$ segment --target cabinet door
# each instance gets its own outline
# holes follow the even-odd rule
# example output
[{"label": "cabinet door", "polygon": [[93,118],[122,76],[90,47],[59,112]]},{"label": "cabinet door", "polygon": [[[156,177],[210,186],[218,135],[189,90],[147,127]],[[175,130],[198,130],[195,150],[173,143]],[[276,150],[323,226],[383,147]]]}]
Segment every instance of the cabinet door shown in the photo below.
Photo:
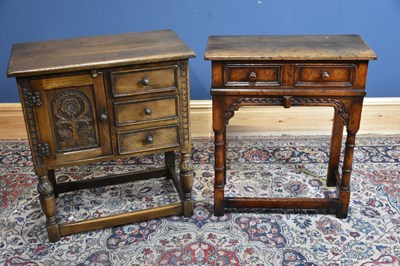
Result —
[{"label": "cabinet door", "polygon": [[39,134],[39,140],[42,145],[46,145],[47,150],[45,158],[45,162],[49,167],[66,164],[70,162],[78,162],[82,160],[104,156],[112,153],[109,127],[109,123],[103,79],[103,75],[99,73],[95,78],[90,75],[82,75],[48,78],[31,80],[31,89],[40,93],[42,104],[35,109]]}]

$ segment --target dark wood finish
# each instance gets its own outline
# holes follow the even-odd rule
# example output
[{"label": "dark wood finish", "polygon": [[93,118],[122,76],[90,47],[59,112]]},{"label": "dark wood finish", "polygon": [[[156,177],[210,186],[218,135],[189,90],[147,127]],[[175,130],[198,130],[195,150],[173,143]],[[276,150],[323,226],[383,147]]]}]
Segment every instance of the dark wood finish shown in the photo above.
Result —
[{"label": "dark wood finish", "polygon": [[174,96],[169,96],[167,97],[161,97],[142,100],[118,102],[114,104],[115,118],[117,126],[121,126],[143,122],[176,119],[178,118],[178,111],[177,107],[178,97]]},{"label": "dark wood finish", "polygon": [[167,148],[175,147],[179,147],[178,130],[180,129],[175,125],[163,128],[147,128],[143,130],[131,131],[123,132],[119,132],[117,136],[118,148],[119,154],[127,154],[135,152],[155,150],[161,150]]},{"label": "dark wood finish", "polygon": [[[210,36],[204,58],[212,61],[212,86],[211,90],[213,109],[213,127],[215,135],[215,160],[214,215],[223,216],[226,208],[291,208],[314,209],[335,209],[337,218],[347,218],[350,195],[350,179],[356,134],[359,129],[363,99],[366,94],[365,90],[368,62],[377,57],[358,35],[345,35],[325,36]],[[224,188],[226,181],[226,126],[237,110],[242,106],[269,106],[272,105],[281,105],[286,108],[293,106],[327,106],[335,108],[327,180],[327,186],[337,186],[339,196],[335,199],[329,198],[320,199],[314,198],[285,198],[225,197]],[[339,173],[339,162],[341,153],[343,130],[346,126],[347,135],[341,176]]]},{"label": "dark wood finish", "polygon": [[281,36],[210,36],[208,40],[207,48],[205,52],[205,59],[216,61],[249,60],[253,61],[256,60],[295,60],[301,61],[324,60],[372,60],[376,59],[376,55],[358,35],[285,35]]},{"label": "dark wood finish", "polygon": [[12,50],[12,54],[7,72],[8,76],[21,76],[57,73],[62,73],[74,71],[100,69],[98,68],[143,64],[141,63],[161,62],[191,58],[195,56],[194,52],[171,30],[154,31],[89,37],[65,39],[61,40],[21,43],[14,44]]},{"label": "dark wood finish", "polygon": [[113,90],[113,96],[118,97],[132,95],[149,93],[161,91],[176,90],[177,88],[177,74],[176,76],[177,66],[175,65],[168,66],[158,67],[153,68],[137,69],[125,71],[116,71],[111,73],[111,78]]},{"label": "dark wood finish", "polygon": [[[36,174],[39,180],[38,190],[43,211],[46,217],[48,236],[51,242],[58,241],[63,235],[89,230],[171,215],[182,215],[189,216],[193,214],[193,202],[191,198],[193,179],[193,167],[190,159],[191,145],[189,121],[189,90],[188,59],[195,56],[193,51],[188,47],[170,30],[72,39],[55,41],[14,44],[7,75],[17,77],[17,81]],[[56,217],[56,198],[60,193],[151,178],[164,177],[171,179],[182,201],[161,207],[71,223],[58,224]],[[165,152],[165,164],[164,168],[73,182],[57,183],[57,178],[54,170],[63,167],[149,154],[156,152]],[[175,172],[175,152],[180,152],[180,179]]]}]

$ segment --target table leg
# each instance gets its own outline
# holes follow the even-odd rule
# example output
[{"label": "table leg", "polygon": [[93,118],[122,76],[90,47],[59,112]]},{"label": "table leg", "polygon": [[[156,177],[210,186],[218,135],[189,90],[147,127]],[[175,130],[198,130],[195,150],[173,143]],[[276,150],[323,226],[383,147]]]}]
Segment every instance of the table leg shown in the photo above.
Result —
[{"label": "table leg", "polygon": [[226,130],[226,126],[223,131],[223,154],[224,170],[224,185],[226,185],[226,177],[227,179],[226,172],[226,164],[227,158],[226,160],[227,154],[227,147]]},{"label": "table leg", "polygon": [[336,179],[335,174],[338,170],[341,151],[343,133],[343,129],[344,125],[342,120],[340,116],[337,111],[335,111],[332,131],[330,148],[327,179],[327,186],[329,187],[336,186]]},{"label": "table leg", "polygon": [[191,194],[193,183],[193,164],[190,158],[190,153],[185,153],[181,150],[181,158],[179,167],[180,169],[180,179],[182,187],[183,195],[183,212],[184,216],[189,217],[187,216],[192,216],[194,212],[194,209],[193,202]]},{"label": "table leg", "polygon": [[226,128],[224,121],[223,109],[222,104],[217,101],[213,98],[213,122],[215,153],[215,161],[214,168],[215,172],[214,195],[214,215],[219,216],[224,216],[224,186],[225,182],[226,148],[225,142],[226,134],[225,132]]},{"label": "table leg", "polygon": [[48,236],[50,242],[55,242],[60,240],[60,234],[58,225],[56,221],[56,204],[54,194],[53,187],[47,176],[39,176],[38,178],[39,182],[37,188],[40,195],[39,197],[42,209],[46,217],[46,224]]},{"label": "table leg", "polygon": [[342,169],[342,173],[341,182],[339,186],[339,204],[336,215],[339,218],[346,218],[348,213],[348,209],[350,197],[350,179],[352,168],[352,163],[354,151],[355,144],[355,140],[356,132],[351,131],[347,129],[347,137],[345,147],[345,152],[343,165]]},{"label": "table leg", "polygon": [[361,117],[362,106],[363,98],[352,98],[351,105],[346,108],[349,110],[349,120],[347,126],[347,136],[345,146],[344,159],[342,169],[342,174],[339,187],[339,205],[336,212],[336,216],[339,218],[346,218],[348,214],[348,210],[350,198],[350,175],[351,177],[353,159],[355,144],[356,134],[359,129]]},{"label": "table leg", "polygon": [[214,168],[215,172],[214,197],[214,214],[217,216],[224,216],[224,203],[223,205],[224,198],[225,170],[224,166],[225,164],[224,160],[225,156],[224,152],[223,129],[218,131],[214,131],[215,135],[215,164]]}]

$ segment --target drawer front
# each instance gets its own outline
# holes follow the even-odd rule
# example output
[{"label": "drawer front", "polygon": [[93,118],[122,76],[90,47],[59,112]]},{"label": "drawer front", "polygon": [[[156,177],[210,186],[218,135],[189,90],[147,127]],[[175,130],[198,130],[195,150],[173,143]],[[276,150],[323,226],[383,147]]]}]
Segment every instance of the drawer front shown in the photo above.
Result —
[{"label": "drawer front", "polygon": [[281,73],[282,65],[258,64],[226,64],[224,67],[224,82],[225,86],[281,86]]},{"label": "drawer front", "polygon": [[172,91],[177,89],[177,65],[172,65],[170,66],[166,66],[150,68],[145,68],[132,70],[120,71],[116,71],[111,73],[112,90],[114,97],[120,97],[165,91]]},{"label": "drawer front", "polygon": [[141,130],[122,132],[117,132],[117,138],[119,154],[125,154],[141,152],[164,149],[168,148],[179,147],[179,129],[178,125],[167,127]]},{"label": "drawer front", "polygon": [[332,65],[324,64],[296,64],[295,73],[295,86],[310,86],[325,87],[329,86],[340,87],[348,87],[352,86],[355,65],[351,64],[336,64]]},{"label": "drawer front", "polygon": [[127,101],[114,103],[114,108],[115,120],[116,126],[122,126],[140,123],[153,122],[174,119],[178,118],[178,96],[169,96],[171,97],[154,98],[147,100]]}]

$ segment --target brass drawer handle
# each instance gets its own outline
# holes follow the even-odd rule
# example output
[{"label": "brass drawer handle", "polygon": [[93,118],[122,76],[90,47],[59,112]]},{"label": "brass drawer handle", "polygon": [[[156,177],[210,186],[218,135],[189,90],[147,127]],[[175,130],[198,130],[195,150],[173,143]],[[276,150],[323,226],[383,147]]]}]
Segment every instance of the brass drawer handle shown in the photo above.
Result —
[{"label": "brass drawer handle", "polygon": [[146,143],[148,144],[152,144],[154,141],[154,139],[152,135],[148,135],[146,138]]},{"label": "brass drawer handle", "polygon": [[248,79],[252,82],[256,81],[257,77],[256,73],[254,72],[250,72],[248,76]]},{"label": "brass drawer handle", "polygon": [[152,109],[148,107],[145,107],[144,109],[144,113],[147,115],[151,115],[152,113]]},{"label": "brass drawer handle", "polygon": [[146,86],[148,85],[150,81],[149,80],[148,78],[143,78],[142,80],[142,84]]},{"label": "brass drawer handle", "polygon": [[327,80],[330,78],[329,72],[325,71],[323,71],[322,70],[321,75],[322,80],[326,81]]}]

